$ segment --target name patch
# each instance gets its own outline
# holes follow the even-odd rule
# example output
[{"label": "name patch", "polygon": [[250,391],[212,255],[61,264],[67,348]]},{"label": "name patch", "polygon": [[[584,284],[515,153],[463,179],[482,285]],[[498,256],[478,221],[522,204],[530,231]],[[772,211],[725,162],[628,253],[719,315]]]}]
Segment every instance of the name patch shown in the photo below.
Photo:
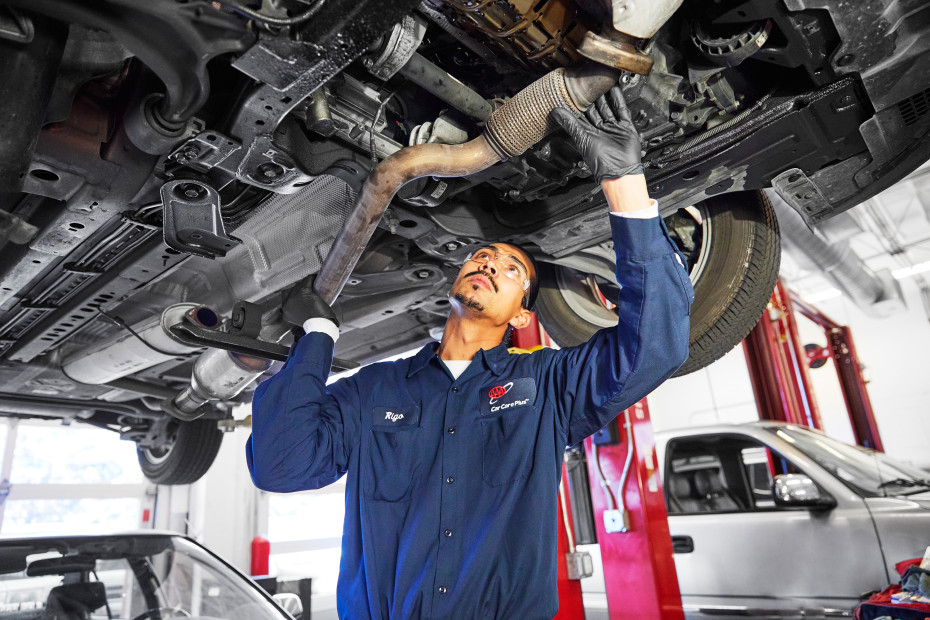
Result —
[{"label": "name patch", "polygon": [[415,405],[405,405],[407,406],[385,407],[381,406],[373,407],[372,412],[372,426],[384,430],[394,428],[414,428],[419,426],[419,408]]},{"label": "name patch", "polygon": [[494,415],[522,407],[532,406],[536,395],[536,386],[534,378],[503,379],[498,383],[482,388],[479,397],[480,411],[482,416]]}]

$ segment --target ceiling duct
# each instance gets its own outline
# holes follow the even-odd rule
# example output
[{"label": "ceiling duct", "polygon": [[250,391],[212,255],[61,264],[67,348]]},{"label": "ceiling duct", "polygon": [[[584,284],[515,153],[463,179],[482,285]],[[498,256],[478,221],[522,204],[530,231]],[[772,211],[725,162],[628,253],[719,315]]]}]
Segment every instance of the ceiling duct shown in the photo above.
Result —
[{"label": "ceiling duct", "polygon": [[869,268],[853,251],[846,240],[830,241],[821,233],[808,227],[800,215],[773,190],[765,190],[775,209],[780,227],[784,249],[812,269],[819,272],[838,289],[850,298],[858,307],[871,316],[886,317],[903,311],[906,307],[900,287],[888,269],[876,272]]}]

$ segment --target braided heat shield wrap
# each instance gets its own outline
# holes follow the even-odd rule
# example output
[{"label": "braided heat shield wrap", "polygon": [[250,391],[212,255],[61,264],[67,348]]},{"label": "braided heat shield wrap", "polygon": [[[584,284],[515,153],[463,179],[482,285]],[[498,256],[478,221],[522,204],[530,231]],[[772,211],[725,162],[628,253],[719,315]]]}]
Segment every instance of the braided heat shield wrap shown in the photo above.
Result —
[{"label": "braided heat shield wrap", "polygon": [[553,129],[549,120],[549,113],[558,106],[564,106],[575,112],[581,111],[574,103],[566,87],[564,69],[560,68],[548,73],[522,90],[500,108],[494,112],[488,121],[485,134],[489,142],[496,152],[504,158],[512,157],[523,153],[538,142]]}]

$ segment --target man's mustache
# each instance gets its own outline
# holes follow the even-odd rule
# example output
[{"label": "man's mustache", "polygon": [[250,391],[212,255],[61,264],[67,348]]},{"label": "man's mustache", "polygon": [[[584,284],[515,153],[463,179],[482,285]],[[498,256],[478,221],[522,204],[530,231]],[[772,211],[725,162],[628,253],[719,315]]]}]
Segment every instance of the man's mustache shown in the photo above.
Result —
[{"label": "man's mustache", "polygon": [[465,274],[462,277],[463,280],[474,275],[480,275],[486,278],[490,282],[493,289],[495,293],[499,292],[499,289],[494,279],[492,278],[484,272],[479,270],[478,270]]}]

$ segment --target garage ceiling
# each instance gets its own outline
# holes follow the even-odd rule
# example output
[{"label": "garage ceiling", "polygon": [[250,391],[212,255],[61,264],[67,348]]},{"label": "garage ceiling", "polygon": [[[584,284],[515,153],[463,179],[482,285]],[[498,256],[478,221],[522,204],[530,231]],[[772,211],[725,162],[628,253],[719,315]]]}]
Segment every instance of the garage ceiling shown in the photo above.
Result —
[{"label": "garage ceiling", "polygon": [[[921,290],[926,313],[930,319],[930,212],[930,162],[926,162],[922,167],[894,186],[848,211],[823,223],[817,230],[832,243],[848,242],[850,247],[866,266],[877,273],[887,270],[900,283],[910,282]],[[789,248],[784,251],[781,275],[798,294],[812,303],[841,296],[841,292],[822,271],[811,268],[810,263]],[[896,308],[885,306],[880,313],[894,315]],[[875,308],[861,308],[870,314],[876,314]]]}]

